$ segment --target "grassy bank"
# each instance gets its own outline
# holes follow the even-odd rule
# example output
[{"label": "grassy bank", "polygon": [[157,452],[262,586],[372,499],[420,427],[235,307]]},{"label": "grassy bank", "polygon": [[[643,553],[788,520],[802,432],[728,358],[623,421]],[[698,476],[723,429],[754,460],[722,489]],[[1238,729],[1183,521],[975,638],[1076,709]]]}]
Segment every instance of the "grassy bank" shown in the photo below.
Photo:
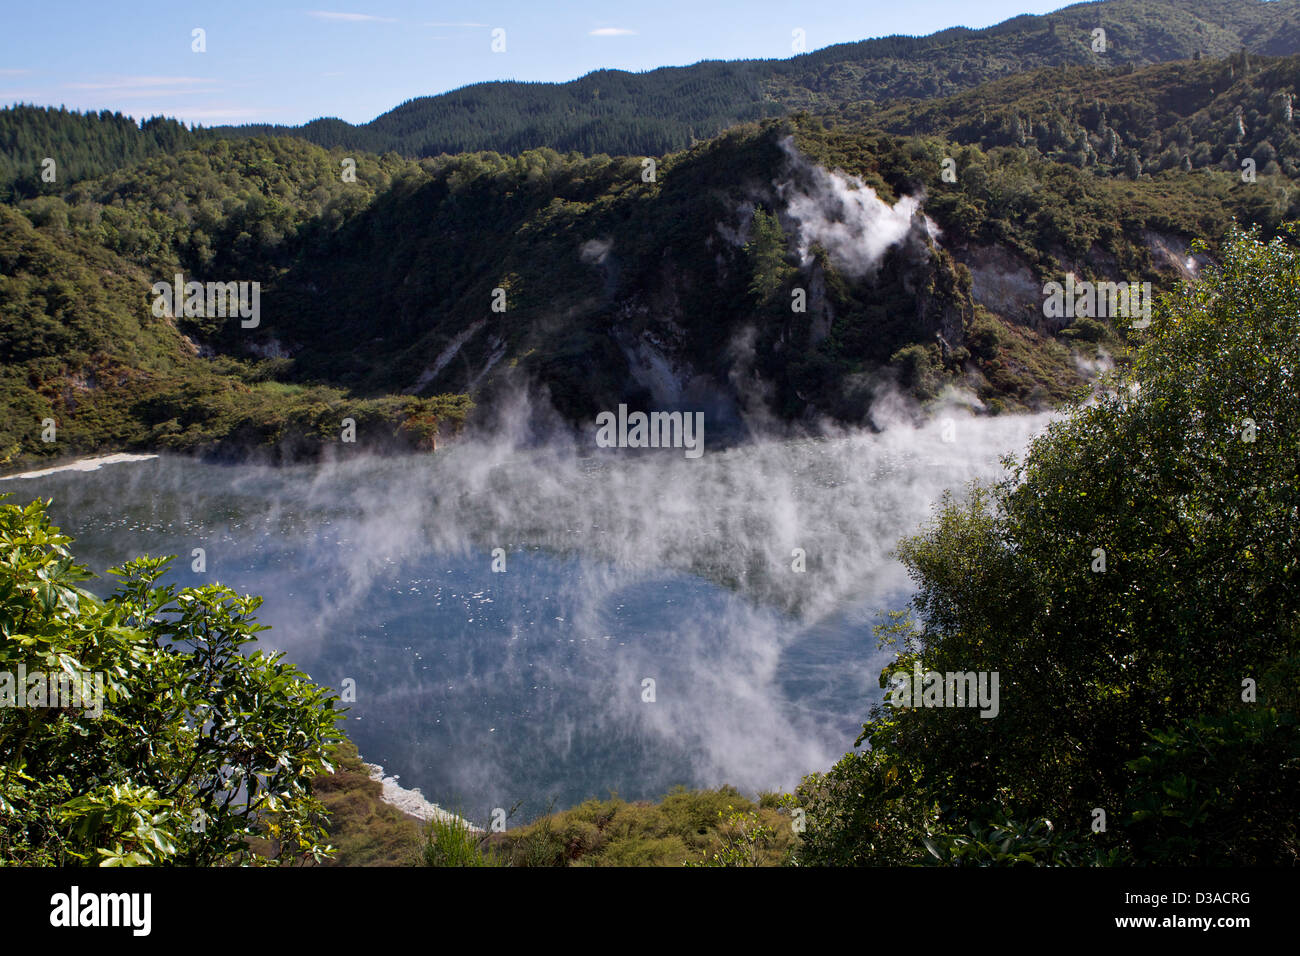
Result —
[{"label": "grassy bank", "polygon": [[591,799],[573,808],[548,814],[520,827],[508,824],[504,832],[477,834],[446,825],[424,824],[382,801],[380,784],[371,778],[353,743],[344,740],[334,752],[335,773],[316,779],[312,790],[329,813],[328,838],[338,851],[325,865],[348,866],[466,865],[473,866],[583,866],[780,865],[788,861],[796,841],[791,817],[776,794],[765,794],[755,802],[731,787],[701,790],[676,789],[657,802],[627,801],[612,795],[607,799]]}]

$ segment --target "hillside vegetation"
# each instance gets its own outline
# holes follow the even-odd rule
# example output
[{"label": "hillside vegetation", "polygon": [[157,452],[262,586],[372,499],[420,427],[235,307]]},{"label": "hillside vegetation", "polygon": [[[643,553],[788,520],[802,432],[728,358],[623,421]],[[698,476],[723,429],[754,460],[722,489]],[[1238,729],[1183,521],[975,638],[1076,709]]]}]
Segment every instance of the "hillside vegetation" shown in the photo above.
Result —
[{"label": "hillside vegetation", "polygon": [[1134,71],[1077,67],[1038,70],[997,81],[951,97],[893,102],[884,107],[846,104],[840,113],[844,120],[870,124],[901,135],[931,135],[987,149],[999,146],[1024,146],[1051,160],[1115,177],[1178,170],[1220,169],[1241,173],[1245,159],[1253,160],[1255,173],[1295,176],[1300,172],[1300,140],[1297,136],[1293,108],[1300,71],[1300,57],[1263,57],[1237,54],[1221,60],[1203,59],[1163,64]]},{"label": "hillside vegetation", "polygon": [[[1281,167],[1264,165],[1253,183],[1222,167],[1115,176],[1109,166],[1064,163],[1045,143],[992,144],[954,128],[909,137],[877,132],[863,120],[802,115],[744,127],[657,160],[651,177],[643,160],[532,149],[514,157],[485,152],[412,160],[359,156],[352,182],[342,153],[287,139],[215,141],[0,208],[0,347],[7,358],[0,384],[0,461],[13,465],[100,449],[163,448],[236,456],[258,449],[288,457],[341,447],[345,418],[354,421],[359,446],[418,449],[461,429],[473,402],[491,406],[503,391],[538,386],[566,419],[579,423],[616,404],[706,407],[719,427],[744,431],[751,420],[863,422],[881,391],[901,389],[925,402],[954,384],[971,390],[992,410],[1040,407],[1062,401],[1085,382],[1079,364],[1127,349],[1123,321],[1044,322],[1040,286],[1067,273],[1168,287],[1189,275],[1186,245],[1192,236],[1221,236],[1234,219],[1271,228],[1298,212]],[[153,314],[151,287],[178,274],[186,281],[259,282],[261,314],[255,328],[225,317]],[[847,260],[821,220],[872,229],[870,215],[895,216],[915,196],[938,230],[931,237],[917,215],[868,269]],[[1285,80],[1289,60],[1249,75]],[[1020,290],[1009,299],[996,285],[1009,273]]]},{"label": "hillside vegetation", "polygon": [[[171,449],[237,456],[261,450],[276,457],[312,454],[339,441],[345,417],[355,421],[358,447],[422,448],[460,428],[469,407],[467,398],[357,395],[320,381],[302,385],[278,383],[275,357],[216,350],[205,342],[229,333],[214,324],[152,313],[154,282],[233,275],[245,281],[266,281],[292,259],[306,229],[326,230],[365,203],[375,187],[362,185],[350,192],[329,172],[329,155],[288,142],[209,145],[207,152],[160,156],[106,178],[78,184],[63,196],[43,196],[0,211],[0,467],[106,449]],[[371,181],[382,187],[388,174],[376,164]],[[52,442],[45,424],[55,423]]]}]

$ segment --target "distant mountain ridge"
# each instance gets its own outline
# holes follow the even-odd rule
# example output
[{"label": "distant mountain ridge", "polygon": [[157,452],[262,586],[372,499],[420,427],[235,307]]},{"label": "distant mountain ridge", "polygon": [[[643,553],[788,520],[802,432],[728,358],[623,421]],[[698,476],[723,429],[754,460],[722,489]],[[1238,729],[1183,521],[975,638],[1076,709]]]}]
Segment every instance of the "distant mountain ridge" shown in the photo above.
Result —
[{"label": "distant mountain ridge", "polygon": [[[851,102],[953,95],[994,78],[1052,65],[1139,66],[1202,55],[1220,58],[1241,49],[1278,56],[1300,52],[1300,0],[1104,0],[1070,6],[1046,15],[1021,15],[986,29],[951,28],[923,37],[894,36],[832,46],[781,60],[705,61],[685,67],[666,67],[639,74],[604,69],[566,83],[487,82],[408,101],[368,123],[354,126],[336,118],[317,119],[299,127],[252,125],[214,128],[220,136],[294,135],[323,146],[423,156],[479,150],[514,153],[544,146],[567,152],[656,155],[682,148],[734,125],[801,109],[824,111]],[[1093,29],[1105,29],[1106,52],[1093,51]]]},{"label": "distant mountain ridge", "polygon": [[[716,61],[662,68],[639,74],[604,69],[566,83],[487,82],[438,95],[411,99],[365,124],[353,125],[336,118],[320,118],[301,126],[246,125],[188,129],[174,120],[155,116],[140,126],[118,112],[84,113],[23,104],[0,111],[0,199],[28,197],[49,191],[39,177],[43,157],[59,156],[59,181],[65,183],[101,176],[146,157],[193,148],[214,137],[292,136],[329,148],[422,157],[486,149],[512,155],[542,147],[588,155],[664,155],[711,137],[735,125],[804,110],[823,113],[851,109],[859,120],[902,101],[956,96],[989,81],[1052,66],[1080,66],[1123,70],[1192,57],[1222,58],[1242,50],[1269,55],[1300,54],[1300,0],[1103,0],[1073,5],[1046,15],[1022,15],[979,31],[957,26],[923,37],[896,36],[835,45],[787,59]],[[1106,53],[1093,51],[1093,29],[1105,30]]]}]

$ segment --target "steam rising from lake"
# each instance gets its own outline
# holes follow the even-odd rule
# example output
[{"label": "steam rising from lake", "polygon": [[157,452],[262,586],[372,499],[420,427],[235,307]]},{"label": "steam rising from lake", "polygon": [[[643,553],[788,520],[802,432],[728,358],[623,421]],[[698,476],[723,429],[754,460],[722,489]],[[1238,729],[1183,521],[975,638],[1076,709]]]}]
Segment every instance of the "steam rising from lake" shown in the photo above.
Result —
[{"label": "steam rising from lake", "polygon": [[[676,450],[598,450],[562,440],[531,448],[508,426],[489,439],[469,438],[422,458],[340,460],[328,465],[279,468],[211,465],[171,458],[5,483],[21,500],[52,495],[57,522],[79,539],[73,551],[96,571],[140,553],[179,554],[172,578],[185,585],[216,581],[263,596],[264,639],[330,687],[351,676],[358,687],[347,728],[363,755],[442,805],[482,822],[492,808],[524,803],[524,816],[616,790],[625,798],[656,798],[672,786],[736,785],[743,790],[790,788],[806,772],[826,769],[849,749],[873,699],[887,654],[877,649],[870,629],[880,611],[904,605],[910,582],[889,553],[901,535],[915,532],[944,490],[1001,475],[1000,456],[1020,452],[1049,416],[974,418],[954,412],[950,443],[941,420],[824,438],[756,442],[707,453],[692,461]],[[205,548],[207,572],[189,570],[193,548]],[[506,573],[492,572],[493,548],[505,549]],[[792,571],[794,549],[806,552],[806,572]],[[643,701],[644,679],[655,680],[655,702]]]}]

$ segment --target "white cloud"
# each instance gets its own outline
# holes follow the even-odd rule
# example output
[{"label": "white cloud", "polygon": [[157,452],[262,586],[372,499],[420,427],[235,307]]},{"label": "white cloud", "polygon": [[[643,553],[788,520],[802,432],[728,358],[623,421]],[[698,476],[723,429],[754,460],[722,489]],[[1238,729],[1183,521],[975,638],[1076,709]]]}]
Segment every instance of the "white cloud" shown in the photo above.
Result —
[{"label": "white cloud", "polygon": [[117,90],[125,88],[158,88],[190,86],[212,81],[206,78],[179,76],[122,76],[103,82],[76,82],[64,84],[65,88],[89,90]]},{"label": "white cloud", "polygon": [[382,17],[357,13],[322,11],[310,11],[310,15],[321,19],[351,22],[396,22],[395,18]]},{"label": "white cloud", "polygon": [[589,35],[594,36],[616,36],[637,35],[638,31],[632,29],[612,27],[605,27],[589,31]]},{"label": "white cloud", "polygon": [[470,22],[426,22],[421,26],[432,27],[452,27],[483,28],[490,26],[486,23]]},{"label": "white cloud", "polygon": [[226,120],[248,122],[254,117],[269,114],[272,110],[256,108],[183,108],[178,111],[178,117],[187,121],[204,120]]},{"label": "white cloud", "polygon": [[70,82],[62,85],[62,89],[107,94],[119,99],[221,92],[221,88],[210,78],[175,76],[121,76],[98,82]]},{"label": "white cloud", "polygon": [[120,99],[137,99],[153,97],[168,97],[195,94],[207,94],[224,92],[222,87],[200,87],[172,90],[144,89],[134,89],[126,88],[111,91],[114,97]]}]

